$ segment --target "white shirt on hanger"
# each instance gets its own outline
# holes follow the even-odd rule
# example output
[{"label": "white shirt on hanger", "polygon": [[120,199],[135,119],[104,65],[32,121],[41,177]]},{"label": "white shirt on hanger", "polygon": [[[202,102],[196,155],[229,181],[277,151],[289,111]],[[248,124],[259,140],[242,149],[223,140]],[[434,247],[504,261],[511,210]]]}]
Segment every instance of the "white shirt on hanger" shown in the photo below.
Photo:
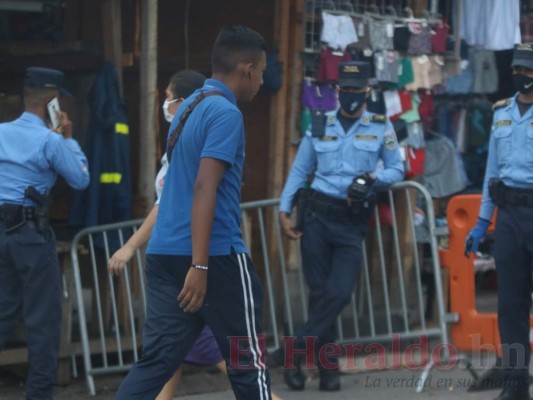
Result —
[{"label": "white shirt on hanger", "polygon": [[499,50],[512,49],[516,43],[521,43],[520,25],[520,9],[519,0],[467,0],[462,3],[463,5],[461,23],[461,35],[470,46],[477,46],[489,50]]},{"label": "white shirt on hanger", "polygon": [[487,13],[486,17],[487,21],[485,25],[486,33],[485,49],[492,50],[504,50],[514,48],[514,44],[521,43],[520,20],[520,7],[519,0],[487,0],[486,9]]}]

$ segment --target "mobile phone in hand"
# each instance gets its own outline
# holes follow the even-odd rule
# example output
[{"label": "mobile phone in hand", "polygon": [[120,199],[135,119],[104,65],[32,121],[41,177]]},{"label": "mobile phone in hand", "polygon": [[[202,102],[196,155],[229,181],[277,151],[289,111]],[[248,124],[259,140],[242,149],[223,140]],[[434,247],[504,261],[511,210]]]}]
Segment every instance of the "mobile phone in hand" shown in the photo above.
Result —
[{"label": "mobile phone in hand", "polygon": [[51,101],[47,103],[47,107],[50,120],[52,127],[52,129],[56,129],[60,126],[59,121],[58,113],[60,112],[59,102],[57,97],[54,97]]}]

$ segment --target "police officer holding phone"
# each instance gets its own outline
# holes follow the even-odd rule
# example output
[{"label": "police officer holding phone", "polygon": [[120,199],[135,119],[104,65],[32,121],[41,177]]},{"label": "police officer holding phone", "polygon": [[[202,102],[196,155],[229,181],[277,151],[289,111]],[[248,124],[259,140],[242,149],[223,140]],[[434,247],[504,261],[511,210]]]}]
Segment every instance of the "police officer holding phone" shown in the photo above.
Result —
[{"label": "police officer holding phone", "polygon": [[513,55],[512,68],[514,85],[518,93],[512,98],[499,101],[494,104],[494,112],[487,164],[484,181],[481,206],[477,225],[472,230],[468,236],[465,245],[465,256],[477,252],[479,244],[491,222],[495,205],[498,209],[495,232],[494,254],[498,284],[498,322],[503,354],[502,361],[505,369],[504,388],[497,400],[529,400],[530,321],[532,282],[533,236],[533,42],[516,45]]},{"label": "police officer holding phone", "polygon": [[77,142],[72,137],[72,124],[66,113],[59,111],[57,115],[59,126],[55,131],[51,130],[47,104],[61,93],[68,94],[63,87],[63,73],[52,69],[33,67],[26,70],[23,95],[25,111],[17,120],[0,124],[0,350],[4,347],[14,327],[22,315],[26,327],[29,370],[26,385],[26,399],[52,399],[60,340],[61,304],[60,274],[56,250],[55,236],[48,223],[48,195],[59,173],[72,188],[80,190],[88,186],[89,176],[86,158]]},{"label": "police officer holding phone", "polygon": [[[367,232],[367,221],[373,207],[372,195],[374,188],[395,183],[403,179],[403,164],[393,126],[385,116],[368,112],[365,105],[369,92],[370,65],[365,62],[346,62],[339,65],[338,95],[340,106],[338,110],[327,113],[315,112],[311,128],[304,136],[282,193],[279,218],[284,233],[291,239],[301,238],[301,249],[304,275],[310,290],[309,313],[307,322],[296,334],[296,347],[304,346],[303,337],[316,337],[317,341],[314,351],[319,355],[322,348],[336,341],[335,320],[349,301],[357,279],[359,267],[362,257],[362,245]],[[320,389],[327,391],[340,390],[338,358],[331,356],[325,359],[317,357],[320,376]],[[285,382],[294,390],[304,390],[305,378],[301,370],[303,361],[301,357],[295,359],[296,369],[286,369],[284,375]],[[293,226],[290,216],[297,191],[300,226]],[[314,177],[309,190],[300,190],[313,173]],[[378,162],[381,158],[384,169],[378,170]],[[286,359],[292,355],[285,354]]]}]

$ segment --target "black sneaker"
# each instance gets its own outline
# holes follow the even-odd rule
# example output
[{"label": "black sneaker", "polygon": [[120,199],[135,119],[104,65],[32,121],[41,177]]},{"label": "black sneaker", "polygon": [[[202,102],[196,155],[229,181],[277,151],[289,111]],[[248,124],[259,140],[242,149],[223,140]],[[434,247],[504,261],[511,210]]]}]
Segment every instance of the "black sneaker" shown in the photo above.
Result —
[{"label": "black sneaker", "polygon": [[320,380],[319,386],[319,390],[324,391],[339,391],[341,388],[340,374],[339,370],[325,370],[321,369],[319,372]]}]

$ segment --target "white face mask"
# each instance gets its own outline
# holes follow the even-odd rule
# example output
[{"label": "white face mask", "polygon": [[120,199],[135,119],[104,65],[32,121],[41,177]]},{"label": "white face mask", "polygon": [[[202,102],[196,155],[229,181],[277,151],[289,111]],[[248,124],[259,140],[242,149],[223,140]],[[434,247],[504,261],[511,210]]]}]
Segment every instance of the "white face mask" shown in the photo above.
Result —
[{"label": "white face mask", "polygon": [[179,99],[170,100],[166,99],[165,100],[162,107],[165,119],[167,122],[171,123],[174,116],[174,115],[170,113],[168,109],[170,104],[173,103],[177,102]]}]

